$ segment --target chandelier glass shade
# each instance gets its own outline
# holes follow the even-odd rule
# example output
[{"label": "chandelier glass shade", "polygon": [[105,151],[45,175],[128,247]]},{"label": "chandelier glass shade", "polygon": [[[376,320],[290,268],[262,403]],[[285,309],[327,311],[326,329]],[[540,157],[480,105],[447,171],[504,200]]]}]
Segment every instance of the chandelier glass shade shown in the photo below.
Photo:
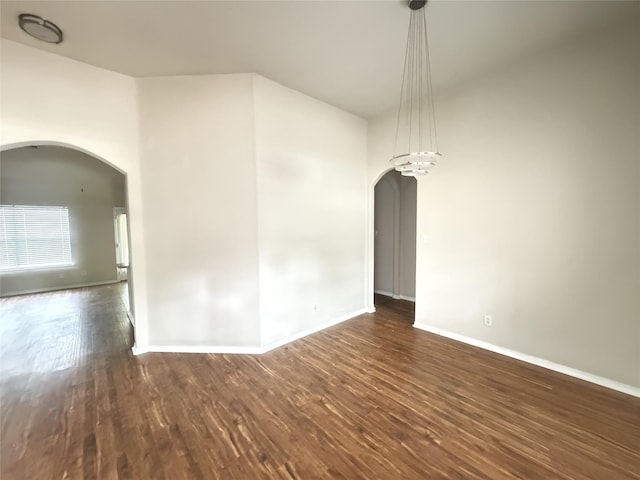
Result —
[{"label": "chandelier glass shade", "polygon": [[417,1],[413,0],[408,3],[411,11],[407,40],[403,75],[398,112],[393,156],[390,161],[397,171],[406,176],[416,176],[425,175],[443,156],[438,150],[437,133],[431,73],[425,9],[426,1]]}]

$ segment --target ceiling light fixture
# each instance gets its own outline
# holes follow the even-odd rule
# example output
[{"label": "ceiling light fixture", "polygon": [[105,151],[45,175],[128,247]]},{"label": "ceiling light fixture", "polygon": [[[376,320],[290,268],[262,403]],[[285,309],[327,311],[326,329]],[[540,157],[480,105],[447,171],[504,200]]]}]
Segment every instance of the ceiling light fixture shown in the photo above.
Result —
[{"label": "ceiling light fixture", "polygon": [[433,96],[425,10],[426,0],[410,0],[409,5],[411,12],[407,40],[403,75],[395,136],[394,155],[390,161],[403,176],[414,176],[425,175],[442,158],[442,154],[438,152],[437,133]]},{"label": "ceiling light fixture", "polygon": [[60,28],[55,24],[36,15],[30,14],[20,14],[18,18],[20,28],[29,35],[39,40],[49,43],[60,44],[63,40],[63,34]]}]

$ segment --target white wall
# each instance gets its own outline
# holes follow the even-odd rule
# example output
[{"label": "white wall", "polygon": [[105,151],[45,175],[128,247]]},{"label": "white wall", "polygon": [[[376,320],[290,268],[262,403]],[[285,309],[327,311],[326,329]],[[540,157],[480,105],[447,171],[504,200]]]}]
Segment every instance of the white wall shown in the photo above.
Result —
[{"label": "white wall", "polygon": [[[362,308],[364,302],[363,271],[364,179],[366,168],[366,122],[254,75],[213,76],[133,79],[2,39],[2,149],[32,144],[69,146],[107,162],[126,173],[131,242],[131,284],[135,306],[137,348],[142,351],[152,346],[255,346],[318,326]],[[264,191],[261,223],[264,275],[258,276],[258,183]],[[314,170],[312,175],[304,174],[293,183],[274,170],[280,166],[297,168],[301,163]],[[278,295],[289,303],[277,303],[269,299],[259,306],[259,284],[265,285],[265,298],[271,295],[273,284],[284,288]],[[273,233],[284,215],[296,224],[280,234]],[[260,311],[267,319],[265,334],[261,340],[259,321]],[[299,283],[305,287],[292,297],[282,297]],[[287,276],[280,265],[303,275]],[[280,211],[297,194],[296,205]],[[279,251],[273,246],[277,239],[286,246]],[[254,112],[254,95],[262,95],[262,101],[257,101]],[[319,307],[312,316],[310,306],[311,302]],[[259,179],[256,161],[265,175]],[[255,137],[255,124],[264,130]]]},{"label": "white wall", "polygon": [[55,144],[75,147],[111,164],[127,174],[127,188],[132,256],[129,282],[132,289],[136,321],[136,343],[146,345],[146,272],[142,218],[142,200],[138,156],[138,121],[136,83],[131,78],[2,39],[0,43],[0,87],[2,128],[0,134],[0,145],[3,149],[30,144]]},{"label": "white wall", "polygon": [[20,148],[3,151],[0,157],[0,203],[4,205],[56,205],[68,207],[71,238],[71,251],[74,262],[73,267],[62,269],[7,272],[0,276],[0,295],[4,296],[37,291],[44,291],[78,286],[117,281],[113,208],[125,206],[125,176],[104,163],[81,152],[67,148],[51,146],[41,146],[37,148]]},{"label": "white wall", "polygon": [[259,345],[258,261],[256,171],[254,156],[252,75],[216,75],[148,78],[138,80],[141,127],[141,166],[145,204],[144,223],[148,264],[149,314],[153,321],[149,342],[154,346],[220,346]]},{"label": "white wall", "polygon": [[[440,143],[446,159],[428,176],[418,181],[418,234],[429,234],[430,243],[418,246],[416,322],[507,348],[630,385],[640,386],[640,86],[638,19],[626,25],[618,25],[519,60],[437,96]],[[373,121],[369,130],[370,178],[376,176],[389,156],[393,138],[393,115]],[[482,315],[493,314],[493,328],[483,327]]]},{"label": "white wall", "polygon": [[266,344],[322,325],[363,310],[365,301],[364,280],[365,268],[366,124],[364,120],[256,75],[254,81],[259,241],[261,340]]},{"label": "white wall", "polygon": [[364,309],[364,246],[366,151],[366,122],[257,75],[215,75],[140,79],[138,83],[141,121],[141,159],[145,205],[145,226],[149,281],[149,311],[154,324],[149,336],[152,349],[191,347],[260,347],[321,326]]}]

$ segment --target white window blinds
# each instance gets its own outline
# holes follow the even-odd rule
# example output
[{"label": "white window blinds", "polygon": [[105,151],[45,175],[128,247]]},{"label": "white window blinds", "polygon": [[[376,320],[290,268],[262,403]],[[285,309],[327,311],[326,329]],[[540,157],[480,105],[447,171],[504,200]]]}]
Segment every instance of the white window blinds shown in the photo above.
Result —
[{"label": "white window blinds", "polygon": [[0,271],[7,271],[68,266],[72,265],[68,208],[60,206],[20,206],[0,205]]}]

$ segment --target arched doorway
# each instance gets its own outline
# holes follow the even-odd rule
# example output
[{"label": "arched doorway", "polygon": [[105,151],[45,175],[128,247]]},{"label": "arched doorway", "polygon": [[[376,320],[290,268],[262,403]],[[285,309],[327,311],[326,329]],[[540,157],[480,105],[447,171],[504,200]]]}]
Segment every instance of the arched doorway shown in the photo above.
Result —
[{"label": "arched doorway", "polygon": [[[54,142],[35,142],[6,145],[2,147],[0,201],[3,211],[3,243],[0,247],[2,259],[0,296],[4,297],[101,285],[116,284],[129,277],[121,271],[129,266],[117,261],[115,211],[126,212],[128,208],[127,181],[126,173],[98,156],[79,148]],[[122,306],[133,325],[133,291],[131,283],[127,281],[114,290],[122,299]],[[130,242],[128,233],[121,241]],[[24,232],[15,235],[19,226]]]},{"label": "arched doorway", "polygon": [[383,174],[374,187],[373,204],[374,253],[373,270],[374,303],[378,306],[393,299],[415,302],[416,234],[417,180],[412,177],[403,176],[393,169]]}]

